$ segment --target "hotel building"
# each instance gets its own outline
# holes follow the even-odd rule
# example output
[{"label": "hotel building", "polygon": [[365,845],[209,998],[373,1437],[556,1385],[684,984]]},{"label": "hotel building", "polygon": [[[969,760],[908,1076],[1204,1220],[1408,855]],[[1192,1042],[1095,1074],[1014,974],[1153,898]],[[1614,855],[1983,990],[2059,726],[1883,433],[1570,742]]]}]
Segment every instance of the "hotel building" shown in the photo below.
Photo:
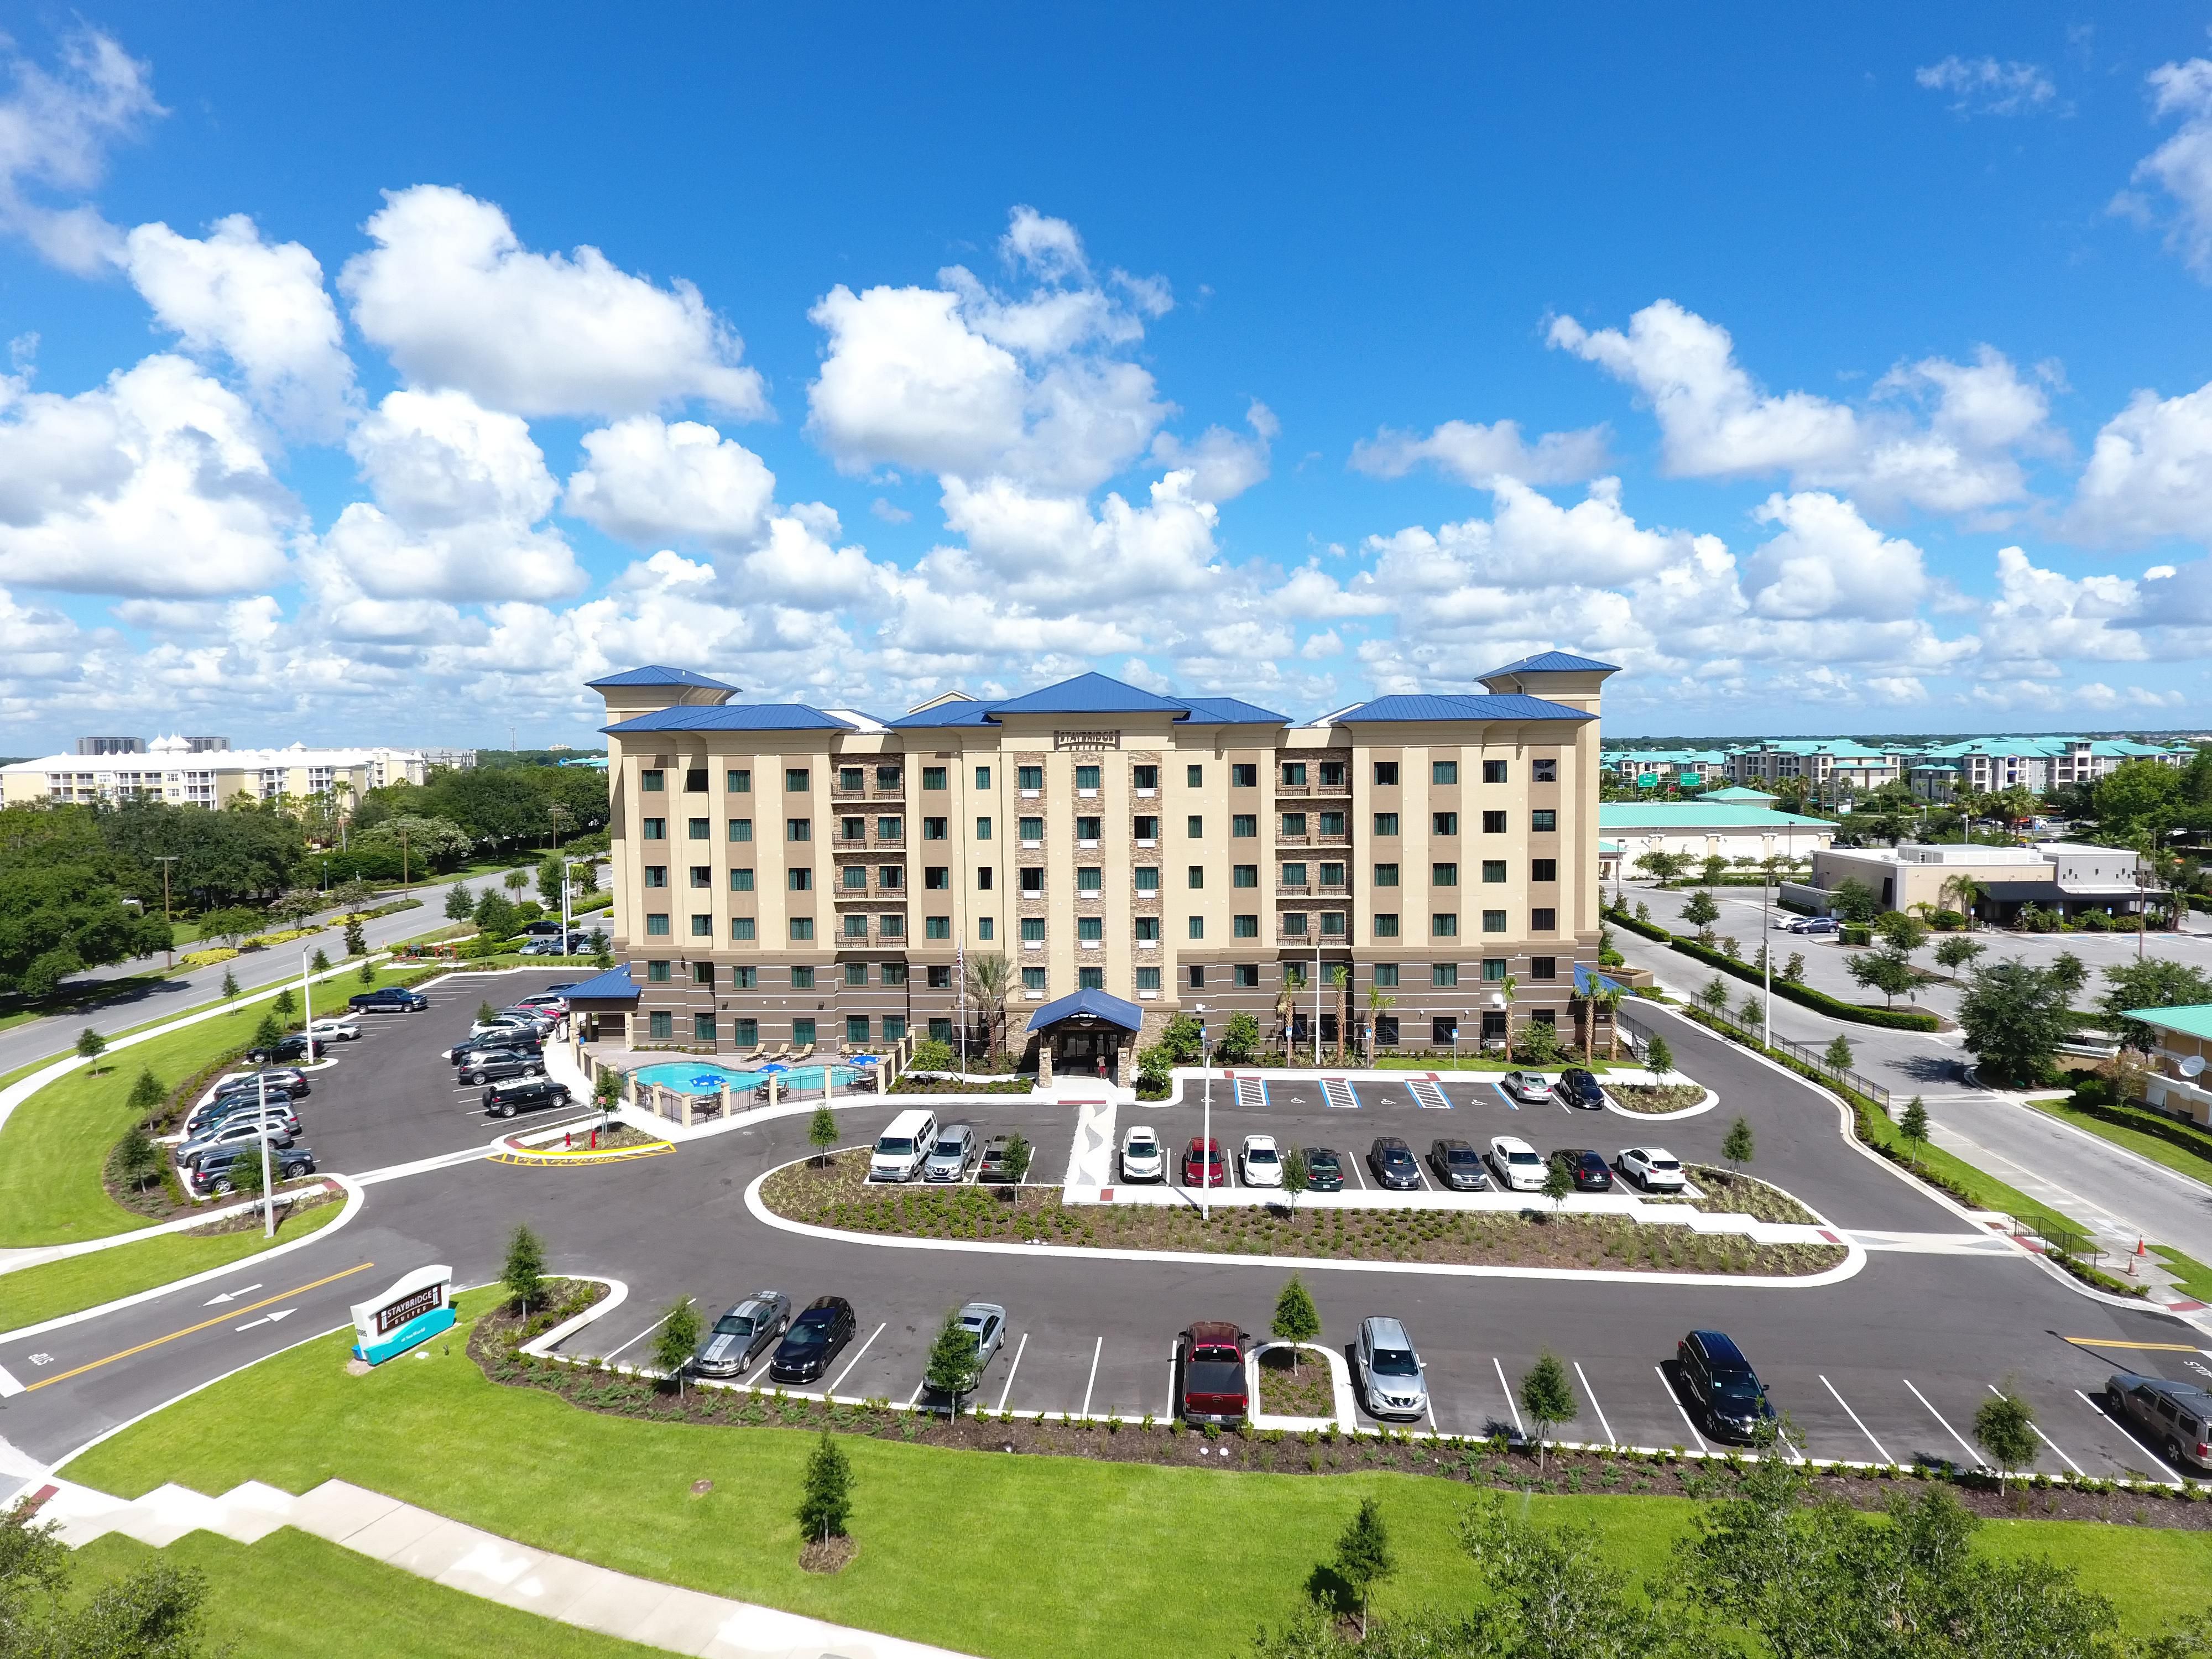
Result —
[{"label": "hotel building", "polygon": [[[358,802],[368,789],[398,782],[423,783],[427,770],[420,753],[388,748],[310,750],[297,743],[285,749],[239,750],[204,746],[222,739],[158,737],[136,752],[111,748],[92,753],[51,756],[0,767],[0,803],[15,805],[39,803],[84,804],[142,799],[217,807],[240,796],[265,801],[284,796],[298,800],[327,795]],[[118,739],[90,739],[95,743],[115,744]]]},{"label": "hotel building", "polygon": [[[604,1037],[730,1053],[775,1042],[866,1049],[915,1034],[954,1036],[965,963],[1000,952],[1012,980],[1004,1037],[1018,1050],[1037,1039],[1045,1065],[1121,1067],[1170,1016],[1203,1006],[1209,1032],[1249,1012],[1269,1045],[1362,1036],[1371,1020],[1377,1048],[1470,1048],[1536,1018],[1571,1031],[1573,989],[1598,953],[1598,703],[1612,665],[1553,651],[1484,675],[1480,694],[1384,696],[1304,722],[1234,698],[1160,696],[1094,673],[999,701],[952,693],[891,720],[847,709],[744,702],[733,687],[687,671],[647,666],[592,682],[607,706],[614,902],[615,996],[579,1003]],[[1031,1017],[1066,1003],[1072,1017],[1030,1036]],[[1299,991],[1287,1030],[1277,1001],[1287,983]],[[973,1042],[987,1036],[972,996],[966,1008]]]}]

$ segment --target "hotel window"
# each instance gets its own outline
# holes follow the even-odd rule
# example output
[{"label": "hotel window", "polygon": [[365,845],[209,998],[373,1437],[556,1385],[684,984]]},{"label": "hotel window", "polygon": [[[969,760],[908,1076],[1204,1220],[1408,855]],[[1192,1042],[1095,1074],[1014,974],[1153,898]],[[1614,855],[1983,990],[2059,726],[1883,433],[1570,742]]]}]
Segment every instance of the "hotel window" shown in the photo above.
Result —
[{"label": "hotel window", "polygon": [[740,1018],[732,1020],[733,1042],[739,1049],[749,1049],[758,1046],[758,1020],[752,1018]]},{"label": "hotel window", "polygon": [[804,792],[809,789],[809,770],[804,768],[786,769],[786,788],[787,792]]},{"label": "hotel window", "polygon": [[1104,986],[1103,969],[1096,967],[1085,967],[1078,969],[1078,988],[1103,990]]},{"label": "hotel window", "polygon": [[794,990],[811,990],[816,988],[815,969],[811,967],[794,967],[790,969],[790,986]]},{"label": "hotel window", "polygon": [[863,913],[851,913],[842,917],[842,931],[844,938],[850,939],[866,940],[867,934],[867,918]]},{"label": "hotel window", "polygon": [[1554,908],[1537,908],[1531,910],[1531,931],[1537,933],[1550,933],[1557,930],[1557,913]]},{"label": "hotel window", "polygon": [[1281,767],[1281,781],[1285,786],[1303,787],[1307,781],[1307,768],[1304,763],[1282,763]]},{"label": "hotel window", "polygon": [[1531,814],[1531,830],[1536,832],[1555,832],[1557,829],[1557,813],[1555,809],[1534,809]]},{"label": "hotel window", "polygon": [[750,793],[751,787],[751,775],[749,769],[729,769],[726,775],[726,793]]},{"label": "hotel window", "polygon": [[1346,767],[1343,762],[1322,762],[1318,764],[1318,781],[1320,787],[1326,788],[1342,787],[1345,782]]},{"label": "hotel window", "polygon": [[692,817],[688,820],[689,840],[705,841],[710,839],[710,820],[705,817]]},{"label": "hotel window", "polygon": [[708,774],[705,768],[690,768],[685,770],[684,789],[686,793],[707,793],[708,787]]},{"label": "hotel window", "polygon": [[994,890],[994,871],[992,866],[979,866],[976,871],[978,890],[987,891]]},{"label": "hotel window", "polygon": [[1139,892],[1157,892],[1160,886],[1160,870],[1156,866],[1139,866],[1133,872],[1135,890]]},{"label": "hotel window", "polygon": [[1101,787],[1101,768],[1095,764],[1079,764],[1074,769],[1076,786],[1079,789],[1097,790]]},{"label": "hotel window", "polygon": [[903,830],[902,818],[885,816],[877,818],[876,830],[878,839],[886,842],[898,841],[902,838]]},{"label": "hotel window", "polygon": [[994,940],[994,919],[988,916],[978,918],[976,923],[978,939],[984,942],[989,942]]},{"label": "hotel window", "polygon": [[925,866],[923,890],[939,891],[951,890],[949,866]]},{"label": "hotel window", "polygon": [[1318,833],[1324,837],[1340,837],[1346,835],[1346,815],[1340,811],[1324,811],[1318,815]]},{"label": "hotel window", "polygon": [[1507,831],[1507,813],[1503,811],[1485,811],[1482,814],[1482,833],[1486,834],[1502,834]]},{"label": "hotel window", "polygon": [[1019,890],[1025,896],[1042,896],[1044,890],[1044,871],[1040,867],[1023,867],[1019,872]]},{"label": "hotel window", "polygon": [[1193,916],[1188,919],[1187,930],[1188,938],[1192,940],[1202,940],[1204,937],[1204,919],[1199,916]]},{"label": "hotel window", "polygon": [[1557,978],[1557,960],[1555,957],[1541,956],[1531,957],[1530,976],[1533,981],[1552,981]]},{"label": "hotel window", "polygon": [[1558,878],[1556,859],[1535,859],[1531,863],[1531,882],[1544,883],[1555,882]]},{"label": "hotel window", "polygon": [[750,917],[732,918],[731,929],[732,942],[755,942],[757,938],[757,928],[756,919]]},{"label": "hotel window", "polygon": [[1301,837],[1307,834],[1307,815],[1302,812],[1286,812],[1280,815],[1280,834],[1285,837]]},{"label": "hotel window", "polygon": [[1238,988],[1256,988],[1260,983],[1260,969],[1258,964],[1238,964],[1232,967],[1232,984]]},{"label": "hotel window", "polygon": [[980,791],[988,791],[991,787],[991,769],[988,766],[980,765],[975,769],[975,787]]},{"label": "hotel window", "polygon": [[876,780],[878,789],[887,792],[898,790],[902,783],[902,769],[896,765],[878,765],[876,769]]},{"label": "hotel window", "polygon": [[1504,933],[1507,930],[1506,911],[1485,909],[1482,913],[1482,931],[1486,933]]},{"label": "hotel window", "polygon": [[1481,976],[1485,982],[1500,982],[1507,976],[1508,962],[1502,958],[1485,958],[1481,965]]},{"label": "hotel window", "polygon": [[1047,989],[1046,970],[1042,968],[1025,968],[1022,971],[1023,987],[1026,992],[1042,993]]},{"label": "hotel window", "polygon": [[1431,886],[1456,886],[1458,867],[1455,863],[1438,863],[1432,865],[1431,878]]},{"label": "hotel window", "polygon": [[1231,767],[1232,787],[1256,787],[1257,764],[1249,763],[1233,763]]},{"label": "hotel window", "polygon": [[1303,938],[1307,933],[1307,915],[1301,911],[1291,911],[1282,915],[1280,918],[1280,931],[1285,938]]},{"label": "hotel window", "polygon": [[1377,762],[1373,763],[1374,785],[1382,787],[1395,787],[1399,782],[1399,767],[1398,763]]},{"label": "hotel window", "polygon": [[1386,887],[1395,887],[1400,884],[1398,864],[1393,863],[1378,863],[1373,866],[1373,885]]},{"label": "hotel window", "polygon": [[1139,790],[1154,790],[1158,789],[1158,765],[1141,764],[1132,767],[1132,787]]},{"label": "hotel window", "polygon": [[1483,763],[1483,781],[1486,784],[1501,784],[1508,781],[1508,762],[1502,760],[1487,760]]},{"label": "hotel window", "polygon": [[1188,867],[1188,876],[1187,885],[1193,890],[1201,890],[1204,885],[1204,874],[1203,866],[1199,865],[1192,865]]},{"label": "hotel window", "polygon": [[795,1018],[793,1023],[793,1040],[794,1044],[803,1047],[813,1045],[817,1039],[817,1021],[810,1017]]},{"label": "hotel window", "polygon": [[1458,833],[1458,815],[1454,812],[1434,812],[1432,816],[1432,834],[1438,836],[1455,836]]},{"label": "hotel window", "polygon": [[695,984],[711,988],[715,983],[715,967],[711,962],[695,962],[692,965],[692,980]]},{"label": "hotel window", "polygon": [[731,842],[750,842],[753,839],[753,830],[752,821],[748,818],[733,818],[727,821],[727,836]]},{"label": "hotel window", "polygon": [[867,1015],[848,1015],[846,1019],[846,1042],[854,1044],[867,1044],[870,1036],[871,1021]]},{"label": "hotel window", "polygon": [[1539,758],[1533,761],[1533,781],[1539,783],[1556,783],[1558,762],[1553,758]]},{"label": "hotel window", "polygon": [[908,969],[904,963],[886,963],[881,964],[880,982],[886,987],[903,986],[907,981]]},{"label": "hotel window", "polygon": [[1041,918],[1023,918],[1020,922],[1020,938],[1024,944],[1042,944],[1046,937],[1046,922]]},{"label": "hotel window", "polygon": [[1452,913],[1433,913],[1432,916],[1431,936],[1435,938],[1456,937],[1458,931],[1458,916]]},{"label": "hotel window", "polygon": [[1374,835],[1378,837],[1397,837],[1400,833],[1399,815],[1395,812],[1378,812],[1374,815]]},{"label": "hotel window", "polygon": [[992,826],[992,819],[986,815],[975,819],[975,839],[980,842],[988,842],[993,839]]},{"label": "hotel window", "polygon": [[668,885],[667,866],[660,865],[644,866],[644,885],[647,888],[665,888]]},{"label": "hotel window", "polygon": [[668,960],[649,960],[647,964],[647,981],[653,983],[669,982],[671,964]]},{"label": "hotel window", "polygon": [[1256,915],[1239,915],[1232,918],[1232,937],[1239,939],[1255,939],[1260,936],[1259,920]]},{"label": "hotel window", "polygon": [[1140,916],[1134,919],[1134,936],[1137,940],[1156,942],[1161,938],[1160,919],[1156,916]]},{"label": "hotel window", "polygon": [[903,866],[897,865],[886,865],[879,867],[878,886],[880,890],[887,892],[903,890]]},{"label": "hotel window", "polygon": [[1158,818],[1152,815],[1134,817],[1133,824],[1135,839],[1143,842],[1156,842],[1158,837]]},{"label": "hotel window", "polygon": [[888,939],[902,938],[904,933],[904,916],[895,914],[888,914],[878,916],[878,922],[879,937]]},{"label": "hotel window", "polygon": [[[814,925],[811,918],[793,918],[789,925],[789,936],[793,942],[811,942],[814,938]],[[794,969],[794,974],[803,970]]]},{"label": "hotel window", "polygon": [[1043,785],[1042,769],[1042,765],[1024,765],[1018,768],[1018,787],[1024,790],[1041,790]]},{"label": "hotel window", "polygon": [[665,822],[665,817],[649,817],[641,819],[641,839],[647,841],[665,840],[666,836]]},{"label": "hotel window", "polygon": [[1399,983],[1399,966],[1395,963],[1377,963],[1372,969],[1374,986],[1382,988],[1395,988]]},{"label": "hotel window", "polygon": [[1458,981],[1458,969],[1456,964],[1432,964],[1431,972],[1431,988],[1456,988]]},{"label": "hotel window", "polygon": [[1257,888],[1259,884],[1258,877],[1258,866],[1250,864],[1232,865],[1232,888]]},{"label": "hotel window", "polygon": [[1325,938],[1342,939],[1346,933],[1346,919],[1343,912],[1322,912],[1321,916],[1321,934]]},{"label": "hotel window", "polygon": [[1340,888],[1346,885],[1346,865],[1336,862],[1323,862],[1319,866],[1318,875],[1319,884],[1324,888]]},{"label": "hotel window", "polygon": [[1021,840],[1026,842],[1038,842],[1042,840],[1044,833],[1044,819],[1040,817],[1023,817],[1019,822],[1019,836]]},{"label": "hotel window", "polygon": [[1161,970],[1157,967],[1139,967],[1135,971],[1135,987],[1140,993],[1148,991],[1157,993],[1161,988]]},{"label": "hotel window", "polygon": [[[928,965],[926,969],[926,985],[928,989],[951,989],[951,969],[950,965]],[[951,1030],[951,1022],[946,1022],[948,1036]]]},{"label": "hotel window", "polygon": [[694,915],[690,917],[691,936],[695,938],[712,939],[712,916],[708,915]]},{"label": "hotel window", "polygon": [[1455,761],[1436,761],[1431,763],[1431,783],[1436,786],[1456,786],[1458,782],[1458,766]]},{"label": "hotel window", "polygon": [[1085,916],[1077,918],[1077,936],[1079,942],[1099,943],[1103,941],[1103,918],[1096,916]]},{"label": "hotel window", "polygon": [[865,787],[865,769],[859,767],[841,768],[838,775],[838,786],[842,790],[858,793]]},{"label": "hotel window", "polygon": [[1096,842],[1102,838],[1102,818],[1096,816],[1079,816],[1075,820],[1076,835],[1079,842]]},{"label": "hotel window", "polygon": [[1103,869],[1097,866],[1079,867],[1075,872],[1077,890],[1079,894],[1097,894],[1103,890]]},{"label": "hotel window", "polygon": [[1487,860],[1482,861],[1482,878],[1485,883],[1504,883],[1508,879],[1506,861],[1502,860]]},{"label": "hotel window", "polygon": [[1376,913],[1372,919],[1373,936],[1378,939],[1400,937],[1400,919],[1397,913]]},{"label": "hotel window", "polygon": [[949,820],[944,817],[924,817],[922,837],[925,841],[944,841],[949,838]]},{"label": "hotel window", "polygon": [[1187,970],[1188,983],[1190,989],[1203,990],[1206,984],[1205,971],[1203,965],[1190,965]]},{"label": "hotel window", "polygon": [[799,868],[787,871],[787,888],[793,891],[805,891],[812,890],[812,870],[806,868]]},{"label": "hotel window", "polygon": [[670,916],[665,913],[653,913],[647,916],[647,933],[648,936],[669,936],[672,931]]},{"label": "hotel window", "polygon": [[658,1040],[673,1040],[673,1014],[665,1011],[653,1011],[648,1015],[648,1030],[650,1037]]},{"label": "hotel window", "polygon": [[1187,837],[1192,839],[1200,839],[1204,836],[1203,817],[1199,815],[1190,815],[1187,817],[1186,831]]},{"label": "hotel window", "polygon": [[703,889],[711,886],[711,866],[690,866],[690,885],[696,889]]},{"label": "hotel window", "polygon": [[1308,866],[1302,862],[1297,863],[1285,863],[1280,866],[1281,884],[1286,887],[1303,887],[1307,884]]},{"label": "hotel window", "polygon": [[787,842],[797,843],[811,842],[811,820],[804,818],[787,819]]},{"label": "hotel window", "polygon": [[1195,788],[1202,787],[1203,776],[1203,767],[1199,764],[1188,764],[1187,769],[1187,787]]},{"label": "hotel window", "polygon": [[665,773],[658,768],[640,770],[640,788],[642,793],[665,793]]}]

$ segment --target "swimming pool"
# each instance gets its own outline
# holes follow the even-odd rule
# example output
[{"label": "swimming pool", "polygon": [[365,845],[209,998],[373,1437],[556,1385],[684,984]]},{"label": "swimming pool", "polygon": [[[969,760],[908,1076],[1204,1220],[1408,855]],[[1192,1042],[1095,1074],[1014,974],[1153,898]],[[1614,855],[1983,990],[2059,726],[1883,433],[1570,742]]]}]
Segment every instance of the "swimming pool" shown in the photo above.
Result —
[{"label": "swimming pool", "polygon": [[[817,1094],[823,1091],[824,1066],[817,1063],[791,1068],[778,1066],[773,1073],[767,1071],[738,1071],[705,1060],[659,1063],[641,1068],[634,1075],[639,1085],[651,1084],[675,1092],[699,1095],[717,1094],[726,1084],[734,1094],[745,1092],[768,1083],[770,1074],[777,1077],[781,1093]],[[849,1088],[862,1073],[859,1068],[840,1064],[828,1067],[831,1084],[839,1090]]]}]

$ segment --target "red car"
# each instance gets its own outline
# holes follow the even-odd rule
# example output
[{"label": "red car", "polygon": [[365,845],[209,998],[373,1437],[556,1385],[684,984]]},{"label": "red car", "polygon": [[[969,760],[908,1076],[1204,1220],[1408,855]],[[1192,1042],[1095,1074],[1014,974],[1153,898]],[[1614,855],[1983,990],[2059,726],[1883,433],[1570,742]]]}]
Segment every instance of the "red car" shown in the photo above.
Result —
[{"label": "red car", "polygon": [[1198,1322],[1182,1334],[1182,1370],[1181,1407],[1185,1420],[1196,1424],[1239,1422],[1249,1414],[1249,1395],[1242,1334],[1235,1324],[1225,1322]]},{"label": "red car", "polygon": [[1182,1185],[1213,1187],[1226,1185],[1227,1178],[1222,1149],[1218,1139],[1193,1137],[1182,1158]]}]

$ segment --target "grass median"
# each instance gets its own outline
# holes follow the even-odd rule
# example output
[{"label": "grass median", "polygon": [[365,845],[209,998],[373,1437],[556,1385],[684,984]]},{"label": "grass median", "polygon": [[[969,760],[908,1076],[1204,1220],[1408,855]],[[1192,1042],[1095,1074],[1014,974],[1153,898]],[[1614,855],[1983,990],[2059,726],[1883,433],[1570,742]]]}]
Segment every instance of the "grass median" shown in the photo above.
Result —
[{"label": "grass median", "polygon": [[[362,1378],[345,1375],[346,1334],[318,1339],[208,1388],[98,1446],[64,1471],[73,1480],[132,1498],[170,1480],[211,1494],[257,1478],[299,1493],[336,1476],[516,1540],[623,1571],[988,1656],[1112,1659],[1158,1647],[1164,1587],[1187,1583],[1200,1562],[1206,1594],[1175,1599],[1177,1650],[1241,1652],[1256,1626],[1287,1615],[1364,1496],[1382,1503],[1402,1569],[1376,1596],[1378,1611],[1467,1598],[1475,1583],[1453,1531],[1470,1495],[1454,1481],[1370,1471],[1318,1478],[957,1451],[848,1436],[840,1441],[854,1468],[857,1561],[832,1579],[803,1574],[794,1510],[813,1436],[796,1431],[640,1421],[576,1409],[544,1392],[492,1383],[465,1352],[466,1327]],[[2048,1554],[2081,1567],[2091,1582],[2129,1586],[2122,1613],[2139,1631],[2160,1626],[2199,1607],[2212,1564],[2212,1533],[2003,1521],[1983,1528],[1977,1546],[2002,1554]],[[1692,1509],[1686,1498],[1536,1496],[1538,1512],[1597,1528],[1614,1565],[1650,1577],[1664,1577]],[[489,1304],[481,1292],[462,1299],[465,1321]]]},{"label": "grass median", "polygon": [[275,1238],[264,1238],[259,1225],[216,1235],[170,1234],[0,1275],[0,1333],[92,1308],[202,1272],[247,1260],[268,1249],[307,1237],[329,1224],[343,1211],[343,1199],[334,1198],[280,1222]]}]

